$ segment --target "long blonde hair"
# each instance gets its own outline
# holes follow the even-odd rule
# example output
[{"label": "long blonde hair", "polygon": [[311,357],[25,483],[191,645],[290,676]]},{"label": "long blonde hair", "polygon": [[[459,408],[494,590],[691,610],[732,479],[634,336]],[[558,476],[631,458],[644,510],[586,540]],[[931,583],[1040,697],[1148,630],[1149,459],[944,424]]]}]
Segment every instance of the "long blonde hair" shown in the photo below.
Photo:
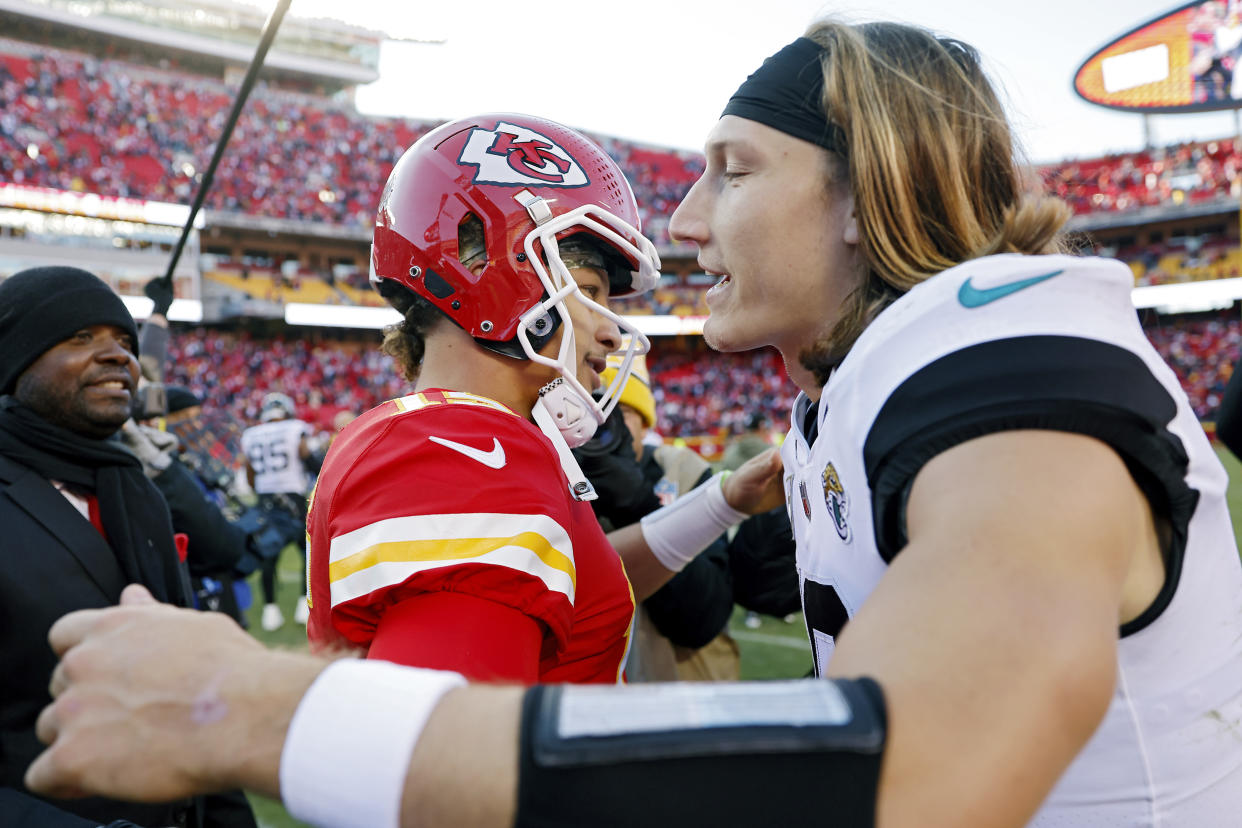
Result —
[{"label": "long blonde hair", "polygon": [[848,186],[853,196],[865,273],[830,334],[800,355],[804,366],[824,382],[877,312],[930,276],[975,257],[1007,252],[1033,254],[1062,251],[1060,231],[1070,212],[1058,201],[1027,192],[1008,120],[973,47],[914,26],[892,23],[847,24],[821,20],[805,34],[823,47],[824,110],[829,122],[842,129],[846,150],[833,158],[828,177],[829,188]]}]

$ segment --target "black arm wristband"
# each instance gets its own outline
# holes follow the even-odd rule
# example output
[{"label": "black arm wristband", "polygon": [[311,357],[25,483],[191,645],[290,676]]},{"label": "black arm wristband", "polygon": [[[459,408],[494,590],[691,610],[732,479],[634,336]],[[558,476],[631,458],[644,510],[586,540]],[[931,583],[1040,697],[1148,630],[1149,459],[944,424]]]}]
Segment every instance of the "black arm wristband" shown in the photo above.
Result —
[{"label": "black arm wristband", "polygon": [[522,710],[517,828],[568,828],[572,826],[674,826],[678,828],[767,825],[795,826],[874,826],[877,789],[885,739],[886,717],[883,693],[875,681],[864,678],[855,680],[649,685],[625,687],[539,686],[527,691]]}]

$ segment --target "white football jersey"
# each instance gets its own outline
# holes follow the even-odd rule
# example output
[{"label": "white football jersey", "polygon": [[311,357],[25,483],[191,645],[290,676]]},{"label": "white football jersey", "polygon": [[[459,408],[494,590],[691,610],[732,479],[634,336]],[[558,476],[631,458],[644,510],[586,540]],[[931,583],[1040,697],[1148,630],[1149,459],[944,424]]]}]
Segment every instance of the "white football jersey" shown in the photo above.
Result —
[{"label": "white football jersey", "polygon": [[824,673],[840,630],[862,604],[906,542],[904,503],[914,476],[930,458],[961,442],[1001,430],[1036,428],[1079,432],[1107,442],[1122,456],[1148,498],[1173,526],[1173,547],[1164,588],[1148,611],[1119,629],[1118,678],[1114,699],[1095,735],[1065,773],[1031,824],[1035,826],[1220,826],[1236,823],[1242,802],[1242,572],[1225,498],[1227,479],[1175,376],[1146,339],[1131,302],[1132,273],[1115,260],[1005,255],[975,260],[941,273],[910,291],[876,318],[831,376],[815,409],[804,395],[795,404],[792,430],[782,449],[803,602],[817,673]]},{"label": "white football jersey", "polygon": [[241,439],[241,446],[254,471],[254,490],[260,494],[293,493],[305,494],[308,487],[308,476],[299,452],[301,440],[311,434],[309,424],[297,419],[283,419],[259,424],[244,430]]}]

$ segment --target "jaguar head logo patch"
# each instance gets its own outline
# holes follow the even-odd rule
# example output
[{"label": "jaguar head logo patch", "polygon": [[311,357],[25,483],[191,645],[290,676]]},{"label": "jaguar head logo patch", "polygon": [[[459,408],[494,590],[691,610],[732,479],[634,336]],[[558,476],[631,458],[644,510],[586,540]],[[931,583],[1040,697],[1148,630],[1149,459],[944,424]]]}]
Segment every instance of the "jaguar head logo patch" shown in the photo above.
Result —
[{"label": "jaguar head logo patch", "polygon": [[828,513],[840,538],[845,542],[849,542],[851,538],[851,531],[848,524],[849,500],[836,469],[832,463],[828,463],[822,474],[823,490]]}]

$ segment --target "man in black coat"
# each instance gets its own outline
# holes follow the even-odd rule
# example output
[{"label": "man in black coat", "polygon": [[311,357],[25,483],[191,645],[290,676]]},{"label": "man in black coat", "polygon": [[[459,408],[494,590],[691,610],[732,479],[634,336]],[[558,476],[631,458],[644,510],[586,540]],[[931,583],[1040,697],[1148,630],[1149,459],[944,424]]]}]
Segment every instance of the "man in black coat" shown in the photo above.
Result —
[{"label": "man in black coat", "polygon": [[238,798],[140,805],[100,799],[40,802],[22,785],[25,769],[41,749],[34,732],[37,714],[49,700],[48,685],[56,660],[46,640],[50,623],[68,611],[114,605],[126,583],[142,583],[160,600],[184,606],[189,598],[186,576],[175,549],[167,506],[143,472],[141,461],[112,438],[129,417],[138,376],[136,327],[122,301],[98,277],[72,267],[42,267],[23,271],[0,283],[0,524],[0,824],[10,828],[91,828],[100,824],[254,826],[248,807]]}]

